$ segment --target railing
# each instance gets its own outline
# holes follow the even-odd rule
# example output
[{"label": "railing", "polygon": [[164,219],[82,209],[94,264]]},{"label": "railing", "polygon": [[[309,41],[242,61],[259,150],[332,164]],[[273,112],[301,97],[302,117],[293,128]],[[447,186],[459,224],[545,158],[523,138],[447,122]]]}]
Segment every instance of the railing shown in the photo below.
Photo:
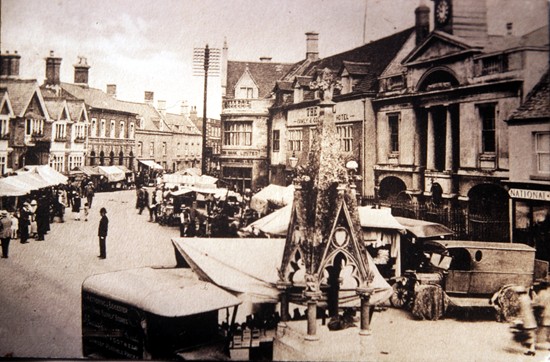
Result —
[{"label": "railing", "polygon": [[231,100],[227,100],[223,102],[222,112],[228,112],[232,113],[241,112],[267,112],[267,109],[271,106],[273,102],[272,100],[256,99],[233,99]]},{"label": "railing", "polygon": [[432,204],[419,204],[415,202],[389,201],[387,202],[381,201],[381,205],[391,207],[393,216],[398,216],[422,220],[441,224],[449,228],[455,233],[453,238],[457,239],[495,241],[504,242],[509,241],[509,220],[499,219],[494,216],[481,214],[476,214],[470,213],[467,207],[463,207],[457,206],[450,208]]}]

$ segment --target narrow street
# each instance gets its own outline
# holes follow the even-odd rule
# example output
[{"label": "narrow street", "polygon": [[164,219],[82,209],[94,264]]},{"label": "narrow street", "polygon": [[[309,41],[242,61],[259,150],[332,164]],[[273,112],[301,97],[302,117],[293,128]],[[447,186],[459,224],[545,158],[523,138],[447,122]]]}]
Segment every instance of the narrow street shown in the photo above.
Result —
[{"label": "narrow street", "polygon": [[[170,266],[175,265],[174,250],[170,240],[179,234],[177,229],[148,222],[148,214],[138,215],[134,206],[135,194],[134,190],[111,193],[98,193],[95,198],[89,221],[76,221],[66,212],[66,223],[54,223],[44,242],[31,239],[30,244],[20,244],[18,240],[12,241],[9,259],[1,259],[0,266],[0,356],[51,358],[82,358],[80,289],[83,281],[89,275],[130,268],[155,265]],[[372,326],[374,346],[377,352],[373,360],[386,361],[543,361],[549,354],[539,349],[536,357],[526,357],[518,344],[512,343],[508,325],[484,317],[474,321],[451,317],[437,321],[417,321],[407,312],[390,308],[374,315]],[[107,241],[107,260],[98,259],[97,229],[99,220],[99,209],[102,205],[107,208],[109,220],[109,235]]]}]

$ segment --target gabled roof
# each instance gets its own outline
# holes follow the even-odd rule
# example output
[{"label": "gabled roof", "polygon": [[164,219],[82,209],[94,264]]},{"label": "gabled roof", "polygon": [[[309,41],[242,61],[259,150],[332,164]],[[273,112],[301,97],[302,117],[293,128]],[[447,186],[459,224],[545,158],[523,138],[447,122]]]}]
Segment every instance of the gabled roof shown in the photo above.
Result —
[{"label": "gabled roof", "polygon": [[547,122],[550,122],[550,72],[547,70],[540,80],[530,93],[527,96],[525,102],[510,116],[510,121],[518,120],[539,119],[546,119]]},{"label": "gabled roof", "polygon": [[45,102],[48,112],[52,121],[56,121],[63,120],[71,121],[70,113],[67,107],[65,100],[61,99],[46,99]]},{"label": "gabled roof", "polygon": [[183,125],[183,129],[182,133],[186,134],[195,135],[201,135],[201,133],[195,124],[187,117],[181,114],[166,113],[165,116],[166,121],[172,128],[176,132],[180,130],[180,125]]},{"label": "gabled roof", "polygon": [[40,89],[36,80],[8,79],[0,79],[0,88],[6,88],[9,94],[10,100],[15,116],[24,117],[27,110],[33,99],[36,96],[46,119],[49,119],[49,117]]},{"label": "gabled roof", "polygon": [[9,97],[9,95],[6,88],[0,88],[0,114],[6,114],[10,117],[14,117],[14,114]]},{"label": "gabled roof", "polygon": [[293,64],[285,63],[263,62],[230,61],[228,60],[227,71],[227,87],[226,92],[228,98],[234,98],[235,94],[234,88],[245,72],[247,68],[250,74],[250,75],[258,86],[259,92],[259,98],[264,98],[270,95],[276,81],[282,79],[285,74],[292,68]]},{"label": "gabled roof", "polygon": [[481,52],[481,48],[473,43],[469,42],[462,38],[437,30],[430,33],[428,37],[407,56],[403,59],[403,64],[409,64],[415,62],[423,62],[458,54],[477,52]]},{"label": "gabled roof", "polygon": [[83,122],[87,122],[88,120],[87,114],[84,102],[82,100],[72,99],[68,99],[70,100],[66,100],[70,116],[72,121],[77,122],[81,121]]}]

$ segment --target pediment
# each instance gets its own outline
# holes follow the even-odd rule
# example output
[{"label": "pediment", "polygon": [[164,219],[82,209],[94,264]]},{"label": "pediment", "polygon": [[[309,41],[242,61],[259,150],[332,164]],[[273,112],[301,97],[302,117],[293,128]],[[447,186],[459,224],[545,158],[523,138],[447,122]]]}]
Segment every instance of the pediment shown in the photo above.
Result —
[{"label": "pediment", "polygon": [[434,32],[422,43],[417,47],[403,60],[403,64],[407,66],[420,63],[431,62],[438,59],[446,58],[450,56],[475,52],[478,48],[466,42],[460,38],[440,32]]}]

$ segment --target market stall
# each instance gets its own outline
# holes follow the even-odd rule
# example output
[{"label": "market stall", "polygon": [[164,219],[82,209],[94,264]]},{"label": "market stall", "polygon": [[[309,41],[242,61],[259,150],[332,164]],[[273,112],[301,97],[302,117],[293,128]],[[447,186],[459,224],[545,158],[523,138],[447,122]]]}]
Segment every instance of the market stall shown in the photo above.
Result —
[{"label": "market stall", "polygon": [[294,195],[294,186],[290,185],[286,187],[272,184],[270,184],[251,197],[250,203],[250,207],[261,215],[265,215],[274,209],[277,209],[292,203]]}]

